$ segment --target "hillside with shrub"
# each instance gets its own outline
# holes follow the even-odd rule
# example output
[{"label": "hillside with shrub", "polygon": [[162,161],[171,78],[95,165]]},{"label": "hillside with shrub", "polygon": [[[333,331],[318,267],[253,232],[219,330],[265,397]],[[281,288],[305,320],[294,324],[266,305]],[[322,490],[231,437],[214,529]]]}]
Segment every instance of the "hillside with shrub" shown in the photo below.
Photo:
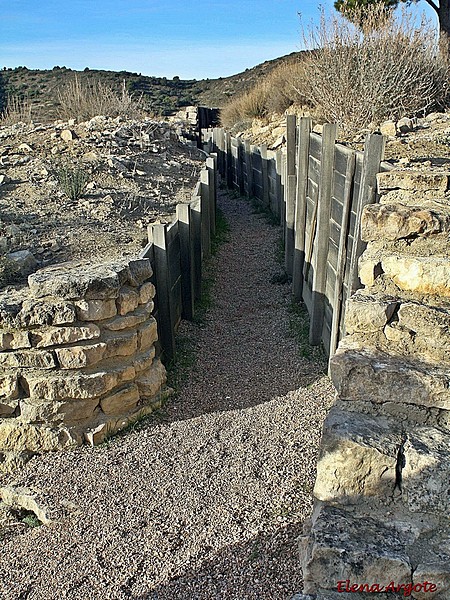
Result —
[{"label": "hillside with shrub", "polygon": [[419,25],[406,10],[388,19],[382,6],[365,7],[364,28],[356,26],[338,13],[330,15],[323,14],[319,25],[304,32],[304,45],[311,50],[302,53],[294,60],[282,62],[253,87],[232,98],[222,110],[222,125],[240,131],[251,125],[253,119],[269,120],[274,113],[282,114],[288,109],[301,114],[311,114],[317,122],[336,122],[344,136],[353,136],[365,128],[375,130],[383,121],[405,117],[423,116],[432,111],[446,108],[449,100],[448,58],[439,53],[435,29],[424,19]]}]

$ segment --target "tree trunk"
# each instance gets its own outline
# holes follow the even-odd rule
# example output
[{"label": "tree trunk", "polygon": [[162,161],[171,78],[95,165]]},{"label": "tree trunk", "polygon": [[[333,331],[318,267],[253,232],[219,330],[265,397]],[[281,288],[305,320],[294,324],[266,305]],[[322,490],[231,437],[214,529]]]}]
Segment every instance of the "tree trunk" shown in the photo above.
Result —
[{"label": "tree trunk", "polygon": [[450,63],[450,0],[441,0],[439,8],[437,11],[439,22],[439,49],[442,56]]}]

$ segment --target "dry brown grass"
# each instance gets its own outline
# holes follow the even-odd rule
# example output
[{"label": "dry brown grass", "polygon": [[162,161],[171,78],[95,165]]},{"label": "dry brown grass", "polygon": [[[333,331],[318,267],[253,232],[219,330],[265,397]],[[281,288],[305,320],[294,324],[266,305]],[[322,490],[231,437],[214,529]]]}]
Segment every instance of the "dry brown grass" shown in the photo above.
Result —
[{"label": "dry brown grass", "polygon": [[344,131],[355,132],[372,122],[379,123],[388,118],[396,119],[406,115],[411,116],[423,113],[445,102],[448,92],[448,68],[438,52],[436,34],[429,22],[423,20],[419,28],[415,24],[412,15],[404,11],[395,18],[387,19],[384,7],[374,6],[365,8],[364,32],[338,13],[331,16],[322,15],[320,26],[305,33],[305,45],[319,50],[309,53],[305,60],[306,77],[298,81],[297,90],[319,109],[326,120],[338,123]]},{"label": "dry brown grass", "polygon": [[123,81],[121,92],[118,93],[108,86],[94,79],[80,80],[76,75],[73,80],[58,91],[59,111],[59,116],[64,119],[76,118],[80,121],[87,120],[95,116],[100,115],[114,117],[121,116],[131,118],[137,118],[142,115],[143,109],[141,99],[135,99],[127,90]]},{"label": "dry brown grass", "polygon": [[378,124],[387,119],[421,114],[445,104],[449,93],[448,66],[438,52],[436,34],[430,23],[424,20],[417,28],[411,15],[404,11],[396,18],[388,19],[384,8],[376,6],[364,8],[364,32],[338,13],[329,16],[322,12],[320,24],[304,33],[304,43],[309,50],[294,62],[288,62],[273,70],[264,81],[247,93],[231,100],[222,111],[222,125],[230,127],[249,120],[255,116],[264,117],[274,113],[282,113],[292,105],[308,107],[321,119],[337,123],[345,134],[351,134],[374,122]]},{"label": "dry brown grass", "polygon": [[33,109],[31,102],[27,99],[23,99],[16,96],[10,96],[7,100],[6,108],[0,115],[0,125],[5,126],[12,125],[20,122],[29,123],[32,121]]},{"label": "dry brown grass", "polygon": [[261,118],[265,116],[267,112],[266,105],[266,101],[268,90],[267,85],[265,83],[257,85],[247,92],[245,92],[231,101],[221,109],[221,122],[224,127],[231,127],[240,123],[244,123],[250,121],[255,118]]},{"label": "dry brown grass", "polygon": [[306,97],[297,91],[297,84],[304,76],[304,65],[302,60],[297,60],[284,63],[277,67],[259,84],[249,91],[234,98],[221,110],[221,117],[222,125],[229,127],[250,121],[254,118],[263,118],[274,113],[283,114],[292,104],[301,105],[307,104]]}]

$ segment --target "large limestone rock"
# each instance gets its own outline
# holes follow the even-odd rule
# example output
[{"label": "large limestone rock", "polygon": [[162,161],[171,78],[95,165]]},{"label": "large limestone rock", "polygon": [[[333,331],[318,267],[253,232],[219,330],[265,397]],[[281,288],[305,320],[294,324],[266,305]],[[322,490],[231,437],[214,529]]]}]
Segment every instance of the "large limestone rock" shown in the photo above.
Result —
[{"label": "large limestone rock", "polygon": [[317,469],[317,477],[313,495],[319,500],[343,504],[362,503],[365,496],[377,496],[384,499],[392,496],[396,482],[397,455],[402,442],[402,435],[393,420],[356,413],[350,413],[335,405],[330,411],[325,421]]},{"label": "large limestone rock", "polygon": [[145,398],[150,398],[154,397],[166,381],[166,370],[159,359],[155,359],[152,364],[151,368],[149,370],[142,373],[137,380],[137,383],[141,396]]},{"label": "large limestone rock", "polygon": [[435,512],[450,515],[450,465],[449,456],[450,452],[449,435],[434,427],[417,427],[407,433],[407,439],[404,445],[404,466],[402,470],[402,495],[411,512]]},{"label": "large limestone rock", "polygon": [[423,364],[414,359],[407,361],[402,357],[384,355],[359,348],[346,348],[345,344],[341,344],[339,349],[330,361],[330,371],[332,380],[342,400],[364,401],[368,400],[375,403],[396,402],[450,410],[450,370]]},{"label": "large limestone rock", "polygon": [[361,237],[363,241],[370,241],[382,239],[387,240],[394,240],[413,237],[420,235],[427,236],[434,234],[450,231],[450,215],[436,212],[419,207],[409,207],[396,204],[396,205],[371,204],[365,207],[363,211],[361,223]]},{"label": "large limestone rock", "polygon": [[308,538],[304,537],[300,539],[300,550],[304,579],[304,593],[313,593],[319,587],[325,590],[335,590],[339,581],[366,582],[374,582],[386,587],[391,581],[400,582],[407,582],[411,580],[412,565],[405,549],[406,544],[412,541],[411,535],[399,531],[365,514],[357,516],[340,508],[317,504]]},{"label": "large limestone rock", "polygon": [[40,330],[33,330],[31,334],[33,347],[34,346],[38,348],[63,345],[81,341],[96,339],[100,337],[100,330],[98,326],[92,323],[81,326],[65,327],[50,327]]},{"label": "large limestone rock", "polygon": [[391,298],[376,297],[363,294],[357,293],[347,301],[345,315],[345,321],[346,333],[350,334],[360,332],[366,334],[378,331],[382,331],[394,313],[399,303]]},{"label": "large limestone rock", "polygon": [[450,299],[450,275],[449,260],[445,253],[445,245],[440,245],[441,256],[437,255],[428,256],[422,255],[410,255],[397,252],[392,248],[383,250],[377,246],[368,249],[359,259],[359,276],[362,284],[368,287],[373,286],[377,278],[382,274],[389,279],[401,290],[422,295],[432,295]]},{"label": "large limestone rock", "polygon": [[[46,398],[50,400],[81,399],[86,399],[98,397],[108,392],[116,386],[119,380],[118,373],[114,371],[108,372],[104,371],[100,371],[90,374],[78,372],[74,373],[66,373],[62,372],[48,377],[36,376],[32,374],[25,376],[28,384],[31,398]],[[130,377],[134,376],[130,373]]]},{"label": "large limestone rock", "polygon": [[41,452],[58,450],[76,445],[76,441],[66,428],[54,429],[48,426],[18,423],[8,419],[0,422],[0,448],[4,451],[8,451],[27,450],[33,452]]},{"label": "large limestone rock", "polygon": [[387,172],[377,173],[378,192],[381,193],[394,189],[411,190],[417,194],[421,192],[431,191],[430,190],[443,193],[448,189],[449,179],[449,174],[444,172],[434,171],[404,170],[392,170]]},{"label": "large limestone rock", "polygon": [[12,486],[5,486],[0,488],[0,498],[5,505],[18,509],[22,509],[34,513],[41,523],[48,526],[54,519],[53,514],[55,511],[48,505],[44,496],[37,491],[26,487]]},{"label": "large limestone rock", "polygon": [[114,299],[118,297],[120,288],[127,283],[134,287],[139,286],[151,276],[152,272],[149,259],[121,260],[110,264],[92,264],[87,261],[74,261],[44,268],[29,276],[28,281],[31,293],[36,298],[47,296],[54,296],[68,300],[101,300]]},{"label": "large limestone rock", "polygon": [[102,399],[100,405],[103,412],[109,415],[124,414],[136,407],[140,399],[138,388],[135,384],[133,384]]}]

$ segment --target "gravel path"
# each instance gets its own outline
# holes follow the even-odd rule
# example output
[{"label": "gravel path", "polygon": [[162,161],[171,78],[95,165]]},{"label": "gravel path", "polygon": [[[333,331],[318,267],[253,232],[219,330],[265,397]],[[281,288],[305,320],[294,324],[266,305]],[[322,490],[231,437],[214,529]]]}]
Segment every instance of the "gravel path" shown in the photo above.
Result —
[{"label": "gravel path", "polygon": [[163,418],[154,419],[132,432],[97,448],[88,448],[32,459],[16,482],[39,490],[60,517],[51,525],[28,529],[18,527],[3,538],[0,554],[0,599],[61,600],[147,599],[156,600],[287,600],[302,587],[296,540],[312,505],[310,496],[322,421],[334,395],[330,383],[323,373],[323,364],[302,358],[288,327],[289,285],[270,283],[281,270],[274,256],[280,231],[252,212],[246,201],[222,194],[220,201],[231,230],[214,263],[216,280],[213,292],[214,303],[202,326],[183,324],[181,334],[190,339],[197,352],[197,363],[182,384],[178,397],[168,402]]}]

